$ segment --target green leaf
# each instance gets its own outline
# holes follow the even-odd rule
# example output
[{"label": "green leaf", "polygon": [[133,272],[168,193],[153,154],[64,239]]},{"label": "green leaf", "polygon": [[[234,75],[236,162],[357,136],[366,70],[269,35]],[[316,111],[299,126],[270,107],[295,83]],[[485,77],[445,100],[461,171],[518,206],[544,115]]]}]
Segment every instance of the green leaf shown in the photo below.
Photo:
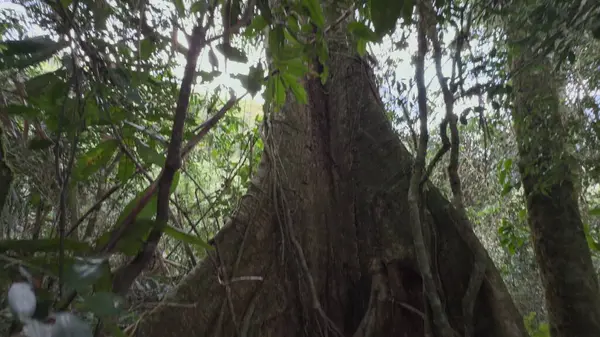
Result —
[{"label": "green leaf", "polygon": [[213,249],[213,247],[197,236],[186,233],[174,227],[168,225],[164,227],[163,232],[166,235],[176,240],[193,245],[195,245],[207,249]]},{"label": "green leaf", "polygon": [[73,171],[74,178],[78,180],[84,180],[86,179],[95,173],[109,162],[119,145],[119,141],[112,139],[100,143],[94,148],[90,150],[78,158]]},{"label": "green leaf", "polygon": [[200,0],[195,2],[191,5],[190,12],[193,13],[198,13],[202,14],[205,13],[208,8],[208,4],[206,0]]},{"label": "green leaf", "polygon": [[305,63],[302,58],[296,56],[296,58],[281,62],[277,65],[281,72],[287,73],[296,77],[302,77],[309,71],[308,67]]},{"label": "green leaf", "polygon": [[[44,252],[58,252],[61,246],[59,238],[52,239],[21,240],[0,240],[0,252],[12,251],[25,253]],[[65,238],[63,241],[63,249],[66,251],[70,251],[82,254],[85,253],[90,252],[92,249],[87,243],[71,239]]]},{"label": "green leaf", "polygon": [[127,155],[123,154],[120,159],[119,162],[117,173],[117,178],[120,182],[125,183],[134,175],[136,168],[135,164]]},{"label": "green leaf", "polygon": [[42,51],[58,44],[47,36],[38,36],[36,37],[30,38],[22,40],[3,41],[1,42],[4,47],[4,49],[1,55],[4,57],[30,54]]},{"label": "green leaf", "polygon": [[376,34],[368,27],[364,24],[360,22],[352,22],[348,24],[347,28],[350,34],[352,34],[358,38],[363,40],[370,41],[376,41],[378,38]]},{"label": "green leaf", "polygon": [[280,75],[279,75],[272,77],[273,79],[273,98],[275,99],[275,103],[277,107],[281,107],[285,103],[286,93],[285,87],[282,79]]},{"label": "green leaf", "polygon": [[146,165],[154,164],[159,167],[164,167],[165,161],[165,156],[159,153],[153,148],[145,144],[139,140],[136,140],[136,147],[138,155],[140,156]]},{"label": "green leaf", "polygon": [[[151,219],[156,213],[157,204],[156,201],[156,190],[153,196],[144,207],[137,215],[137,220],[146,219]],[[116,223],[119,225],[124,221],[127,216],[131,213],[138,203],[140,199],[144,196],[149,188],[148,187],[141,192],[126,205],[119,216]]]},{"label": "green leaf", "polygon": [[403,12],[404,0],[393,1],[383,0],[368,0],[371,20],[375,29],[375,32],[378,36],[380,38],[387,34],[392,32],[395,30],[398,19]]},{"label": "green leaf", "polygon": [[22,69],[45,61],[67,46],[67,42],[55,42],[45,36],[17,41],[5,41],[1,42],[4,50],[0,54],[0,70],[15,68]]},{"label": "green leaf", "polygon": [[214,78],[215,78],[221,75],[221,72],[219,71],[213,71],[209,72],[203,71],[199,71],[198,74],[201,78],[202,79],[201,83],[210,82],[214,80]]},{"label": "green leaf", "polygon": [[225,44],[221,43],[216,46],[216,49],[222,53],[226,58],[232,61],[242,63],[247,63],[248,59],[245,53],[242,51],[228,44]]},{"label": "green leaf", "polygon": [[149,59],[156,48],[155,44],[149,39],[144,39],[140,41],[140,48],[139,52],[140,54],[140,58],[143,60],[147,60]]},{"label": "green leaf", "polygon": [[595,216],[600,216],[600,207],[596,207],[596,208],[591,209],[589,212],[590,215]]},{"label": "green leaf", "polygon": [[[152,219],[156,213],[157,207],[157,198],[156,194],[157,190],[155,190],[153,195],[146,205],[140,212],[137,217],[137,221],[144,219]],[[141,192],[133,199],[128,203],[119,216],[117,222],[120,225],[136,206],[141,198],[145,195],[150,186]],[[180,173],[181,172],[177,171],[174,176],[170,191],[170,194],[174,193],[176,189],[179,181]]]},{"label": "green leaf", "polygon": [[367,41],[363,39],[358,39],[357,42],[357,52],[362,58],[366,53]]},{"label": "green leaf", "polygon": [[253,98],[257,92],[261,90],[264,80],[263,75],[264,77],[264,72],[260,63],[259,63],[258,67],[251,66],[248,75],[240,74],[235,74],[231,76],[241,81],[242,87],[246,89],[251,95]]},{"label": "green leaf", "polygon": [[319,0],[303,0],[302,3],[308,10],[310,15],[311,20],[313,21],[318,28],[323,29],[323,28],[325,24],[325,19],[322,8],[321,8]]},{"label": "green leaf", "polygon": [[105,258],[88,257],[82,258],[77,257],[72,265],[69,266],[66,271],[64,280],[66,285],[80,292],[84,292],[89,287],[93,285],[102,278],[103,274],[110,273],[110,268]]},{"label": "green leaf", "polygon": [[256,35],[262,31],[268,24],[267,20],[261,15],[256,15],[252,20],[249,26],[245,29],[244,34],[245,37],[250,37]]},{"label": "green leaf", "polygon": [[246,88],[253,97],[261,90],[264,82],[264,71],[261,63],[259,63],[258,66],[251,66],[249,70],[248,79],[248,83]]},{"label": "green leaf", "polygon": [[[147,238],[150,231],[156,224],[156,221],[149,218],[142,218],[135,221],[135,223],[129,227],[126,230],[119,239],[116,246],[116,251],[127,256],[135,256],[142,247],[144,242]],[[112,234],[112,229],[102,234],[96,241],[96,246],[99,247],[103,246],[109,241]],[[156,199],[154,198],[154,202],[156,205]]]},{"label": "green leaf", "polygon": [[83,308],[91,312],[97,316],[102,318],[119,315],[122,311],[123,299],[119,296],[113,293],[107,292],[97,292],[90,296],[84,297],[82,305]]},{"label": "green leaf", "polygon": [[292,92],[299,103],[304,104],[308,102],[307,98],[307,94],[304,87],[298,82],[298,78],[294,76],[287,73],[282,73],[282,80],[285,86],[289,88]]},{"label": "green leaf", "polygon": [[24,118],[31,119],[39,117],[41,114],[40,110],[36,109],[35,107],[17,104],[9,104],[9,105],[5,107],[4,112],[5,110],[7,114],[11,116],[20,116]]},{"label": "green leaf", "polygon": [[414,4],[412,0],[405,0],[403,1],[402,14],[403,18],[406,24],[410,24],[412,21],[412,16],[413,12]]},{"label": "green leaf", "polygon": [[50,147],[54,144],[50,139],[36,137],[29,140],[28,144],[28,148],[31,150],[41,150],[46,149]]},{"label": "green leaf", "polygon": [[179,16],[182,17],[184,17],[186,13],[185,12],[185,7],[183,1],[184,0],[173,0],[174,4]]}]

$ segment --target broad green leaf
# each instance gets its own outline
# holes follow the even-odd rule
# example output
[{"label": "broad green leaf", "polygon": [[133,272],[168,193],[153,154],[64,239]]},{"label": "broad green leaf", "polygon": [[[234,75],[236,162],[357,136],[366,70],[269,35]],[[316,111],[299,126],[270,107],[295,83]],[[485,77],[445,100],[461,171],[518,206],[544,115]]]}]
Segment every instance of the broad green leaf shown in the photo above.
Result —
[{"label": "broad green leaf", "polygon": [[357,38],[357,52],[362,58],[366,53],[367,41],[363,39],[359,38],[358,40]]},{"label": "broad green leaf", "polygon": [[[157,198],[156,194],[157,190],[155,190],[153,195],[146,205],[140,212],[137,216],[137,221],[144,219],[149,219],[153,218],[156,213],[157,205]],[[146,191],[151,187],[148,187],[137,195],[134,199],[131,200],[123,210],[118,219],[116,223],[120,225],[136,206],[141,198],[146,194]],[[174,193],[177,187],[179,181],[180,173],[181,172],[177,171],[174,176],[170,191],[170,194]]]},{"label": "broad green leaf", "polygon": [[280,53],[281,48],[283,47],[285,39],[284,36],[284,32],[283,28],[279,25],[278,25],[269,30],[268,35],[268,50],[273,57],[277,57]]},{"label": "broad green leaf", "polygon": [[246,37],[250,37],[255,35],[261,32],[268,24],[267,20],[261,15],[256,15],[252,20],[250,24],[246,28],[244,32],[244,36]]},{"label": "broad green leaf", "polygon": [[[156,223],[153,219],[146,218],[139,219],[124,232],[117,243],[116,247],[116,251],[126,255],[127,256],[135,256],[142,247],[144,242],[147,238],[150,231]],[[96,241],[96,245],[98,248],[107,244],[112,234],[112,230],[109,230],[101,235]],[[156,205],[156,199],[154,196],[153,200]]]},{"label": "broad green leaf", "polygon": [[221,75],[221,72],[219,71],[214,70],[210,72],[203,71],[199,71],[198,74],[201,78],[202,79],[201,83],[204,83],[213,81],[214,79],[215,78]]},{"label": "broad green leaf", "polygon": [[299,103],[304,104],[308,102],[307,98],[307,94],[304,87],[298,82],[298,78],[292,75],[283,72],[282,77],[283,84],[290,89]]},{"label": "broad green leaf", "polygon": [[35,107],[17,104],[9,104],[3,109],[7,114],[11,116],[20,116],[27,119],[31,119],[39,117],[41,115],[41,111]]},{"label": "broad green leaf", "polygon": [[120,159],[119,161],[117,173],[117,179],[123,183],[127,182],[134,174],[136,170],[136,167],[134,162],[125,154],[123,154]]},{"label": "broad green leaf", "polygon": [[315,23],[315,25],[321,29],[323,29],[323,28],[325,24],[325,18],[320,3],[322,3],[318,0],[302,0],[302,4],[308,9],[310,16],[311,20]]},{"label": "broad green leaf", "polygon": [[62,101],[65,96],[60,94],[66,92],[68,87],[64,79],[67,74],[62,70],[57,70],[57,71],[45,73],[41,75],[31,78],[25,82],[25,87],[26,91],[29,95],[28,99],[35,102],[39,102],[41,97],[38,96],[49,96],[48,98],[52,99],[51,103],[57,103],[54,101]]},{"label": "broad green leaf", "polygon": [[54,144],[50,139],[36,137],[29,140],[28,144],[28,148],[31,150],[39,150],[46,149],[50,147]]},{"label": "broad green leaf", "polygon": [[113,12],[113,7],[107,3],[107,0],[96,0],[91,2],[94,4],[91,7],[93,13],[94,21],[94,25],[95,29],[100,30],[105,30],[107,26],[106,25],[107,20]]},{"label": "broad green leaf", "polygon": [[140,51],[139,49],[140,54],[140,58],[143,60],[147,60],[149,59],[156,48],[155,44],[149,39],[147,38],[140,41],[140,47],[139,45]]},{"label": "broad green leaf", "polygon": [[43,50],[48,49],[58,44],[47,36],[38,36],[32,38],[21,40],[3,41],[1,42],[4,47],[4,49],[1,55],[4,57],[30,54],[42,51]]},{"label": "broad green leaf", "polygon": [[309,71],[308,67],[302,58],[296,58],[292,59],[278,63],[278,67],[282,72],[287,73],[294,76],[299,78],[304,76]]},{"label": "broad green leaf", "polygon": [[121,297],[113,293],[107,292],[98,292],[84,298],[82,305],[83,308],[93,313],[98,317],[102,318],[119,315],[122,312],[123,300]]},{"label": "broad green leaf", "polygon": [[396,22],[402,13],[403,5],[404,0],[393,1],[383,0],[368,0],[370,12],[371,20],[375,28],[375,32],[378,36],[380,38],[389,33],[393,32],[396,26]]},{"label": "broad green leaf", "polygon": [[171,237],[176,240],[186,243],[194,245],[207,249],[212,249],[214,248],[200,238],[194,235],[186,233],[174,227],[168,225],[164,227],[163,232],[166,235]]},{"label": "broad green leaf", "polygon": [[286,93],[285,87],[282,79],[280,75],[279,75],[275,77],[274,85],[275,84],[274,92],[276,105],[280,107],[285,103]]},{"label": "broad green leaf", "polygon": [[198,13],[202,14],[205,13],[208,8],[208,4],[206,0],[197,0],[199,1],[195,1],[191,6],[190,11],[192,13]]},{"label": "broad green leaf", "polygon": [[273,21],[273,16],[271,10],[269,6],[269,1],[267,0],[257,0],[256,4],[261,14],[267,22],[270,25]]},{"label": "broad green leaf", "polygon": [[10,68],[22,69],[45,61],[67,46],[67,42],[54,42],[46,36],[16,41],[3,41],[2,44],[4,48],[3,52],[0,55],[0,69],[12,69]]},{"label": "broad green leaf", "polygon": [[72,265],[67,268],[65,274],[65,285],[74,289],[81,293],[90,286],[94,285],[101,278],[103,274],[111,272],[106,258],[90,257],[83,258],[77,257]]},{"label": "broad green leaf", "polygon": [[600,207],[596,207],[596,208],[591,209],[589,212],[590,215],[595,216],[600,216]]},{"label": "broad green leaf", "polygon": [[364,24],[360,22],[352,22],[348,24],[347,28],[349,32],[358,38],[363,40],[370,41],[376,41],[377,39],[377,35],[368,27]]},{"label": "broad green leaf", "polygon": [[80,180],[85,180],[107,164],[114,154],[119,145],[118,141],[114,139],[110,139],[100,143],[94,148],[82,155],[77,160],[73,173],[75,179]]},{"label": "broad green leaf", "polygon": [[414,4],[413,0],[405,0],[403,1],[402,14],[403,18],[406,24],[410,24],[412,21],[412,16],[413,12]]},{"label": "broad green leaf", "polygon": [[[58,252],[61,246],[59,238],[52,238],[54,239],[18,240],[0,240],[0,252],[12,251],[25,253],[44,252]],[[65,238],[63,242],[63,249],[66,251],[70,251],[78,253],[86,253],[91,251],[92,249],[87,243],[71,239]]]},{"label": "broad green leaf", "polygon": [[140,141],[141,140],[136,140],[136,147],[138,155],[140,156],[146,165],[154,164],[159,167],[164,167],[165,161],[165,156],[161,154],[154,149]]},{"label": "broad green leaf", "polygon": [[179,17],[185,17],[185,6],[183,0],[173,0],[175,7],[178,13]]},{"label": "broad green leaf", "polygon": [[261,63],[259,62],[258,66],[251,66],[249,70],[247,89],[253,98],[259,90],[260,91],[263,85],[264,81],[264,71]]},{"label": "broad green leaf", "polygon": [[247,63],[248,61],[246,54],[242,51],[228,44],[222,44],[224,43],[216,45],[216,49],[224,55],[229,60],[241,63]]},{"label": "broad green leaf", "polygon": [[260,62],[258,67],[252,66],[250,67],[250,71],[248,75],[240,74],[235,74],[231,76],[241,81],[242,87],[246,89],[250,93],[253,98],[259,90],[262,88],[263,80],[264,73],[262,69],[262,64],[261,66]]},{"label": "broad green leaf", "polygon": [[[122,211],[116,223],[120,225],[125,219],[134,209],[138,203],[141,198],[145,195],[149,187],[141,192],[134,198],[128,203]],[[138,213],[137,218],[138,220],[145,219],[151,219],[156,213],[156,190],[155,195],[151,198],[143,209]]]}]

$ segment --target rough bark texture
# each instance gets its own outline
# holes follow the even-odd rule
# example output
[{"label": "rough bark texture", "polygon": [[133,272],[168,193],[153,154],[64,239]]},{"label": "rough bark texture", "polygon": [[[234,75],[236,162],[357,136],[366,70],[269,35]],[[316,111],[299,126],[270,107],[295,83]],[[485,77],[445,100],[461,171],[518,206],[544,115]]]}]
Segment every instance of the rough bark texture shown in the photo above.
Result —
[{"label": "rough bark texture", "polygon": [[[252,185],[229,222],[214,239],[215,250],[180,284],[164,302],[139,321],[134,335],[139,337],[272,336],[333,336],[336,329],[346,336],[424,336],[422,283],[413,251],[407,197],[412,161],[412,157],[395,134],[379,103],[370,71],[365,63],[338,45],[331,45],[330,79],[323,87],[318,79],[305,81],[310,103],[306,106],[296,104],[291,97],[281,112],[270,115],[265,125],[265,151]],[[427,185],[427,217],[433,266],[439,273],[442,298],[451,323],[458,333],[463,332],[462,302],[473,265],[473,248],[481,244],[437,189]],[[526,336],[522,321],[495,267],[488,256],[486,277],[476,303],[475,337]],[[328,316],[329,322],[319,313],[318,307]],[[312,287],[319,303],[314,303]],[[294,237],[302,250],[302,255],[297,248]]]},{"label": "rough bark texture", "polygon": [[528,46],[522,46],[514,51],[515,58],[512,63],[514,100],[513,117],[517,140],[519,144],[520,171],[527,202],[528,220],[531,231],[534,249],[544,287],[552,337],[585,337],[600,336],[600,298],[597,280],[584,232],[574,185],[576,181],[573,172],[574,159],[567,151],[568,130],[563,120],[568,116],[561,116],[561,104],[558,93],[561,83],[554,74],[554,70],[547,58],[534,58]]}]

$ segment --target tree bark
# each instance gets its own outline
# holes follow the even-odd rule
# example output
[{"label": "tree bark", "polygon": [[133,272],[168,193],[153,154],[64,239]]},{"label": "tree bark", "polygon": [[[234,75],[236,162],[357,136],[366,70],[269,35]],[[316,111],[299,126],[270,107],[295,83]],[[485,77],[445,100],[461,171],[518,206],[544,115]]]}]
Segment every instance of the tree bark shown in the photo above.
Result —
[{"label": "tree bark", "polygon": [[6,141],[4,131],[1,127],[0,130],[0,216],[3,212],[4,208],[7,198],[9,194],[11,185],[13,180],[13,173],[11,169],[6,162],[6,157],[7,155],[4,146]]},{"label": "tree bark", "polygon": [[[561,114],[561,104],[559,94],[562,82],[556,75],[549,58],[534,56],[530,46],[512,45],[514,58],[510,66],[513,74],[513,85],[514,99],[513,120],[520,157],[519,168],[527,202],[528,218],[535,253],[540,269],[549,318],[551,337],[585,337],[600,336],[600,297],[596,274],[592,263],[591,254],[585,237],[575,188],[576,180],[573,169],[576,160],[567,151],[568,129],[564,120],[567,116]],[[518,38],[520,32],[512,31],[512,39]]]},{"label": "tree bark", "polygon": [[[309,79],[304,82],[309,96],[309,105],[298,104],[290,97],[282,110],[265,118],[264,153],[251,185],[231,219],[212,241],[215,248],[158,307],[150,312],[136,325],[135,336],[143,337],[196,336],[302,336],[335,335],[334,330],[345,336],[423,336],[425,327],[422,283],[414,253],[407,198],[413,158],[394,132],[385,116],[368,65],[339,43],[330,45],[330,76],[325,86],[317,79]],[[432,265],[439,274],[443,304],[453,328],[459,333],[463,331],[462,302],[473,266],[473,251],[482,246],[473,232],[436,188],[427,183],[425,221],[430,233]],[[485,280],[475,304],[474,337],[526,337],[525,328],[499,274],[488,256]]]}]

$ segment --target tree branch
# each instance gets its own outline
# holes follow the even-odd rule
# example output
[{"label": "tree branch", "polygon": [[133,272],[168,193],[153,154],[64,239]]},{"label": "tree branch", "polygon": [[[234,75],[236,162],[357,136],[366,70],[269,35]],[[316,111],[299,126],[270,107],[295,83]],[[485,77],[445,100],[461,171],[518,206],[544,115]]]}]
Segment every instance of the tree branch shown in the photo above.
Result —
[{"label": "tree branch", "polygon": [[418,92],[418,101],[420,124],[419,144],[411,178],[408,198],[410,210],[411,225],[417,261],[424,285],[424,291],[433,315],[433,322],[442,337],[453,337],[454,333],[442,305],[435,283],[430,263],[430,259],[425,242],[423,232],[423,222],[421,218],[422,208],[421,181],[424,173],[428,139],[427,121],[428,117],[427,96],[424,75],[424,66],[427,49],[426,31],[427,27],[427,14],[425,1],[420,1],[417,6],[419,10],[418,33],[418,51],[415,63],[416,67],[415,76]]}]

